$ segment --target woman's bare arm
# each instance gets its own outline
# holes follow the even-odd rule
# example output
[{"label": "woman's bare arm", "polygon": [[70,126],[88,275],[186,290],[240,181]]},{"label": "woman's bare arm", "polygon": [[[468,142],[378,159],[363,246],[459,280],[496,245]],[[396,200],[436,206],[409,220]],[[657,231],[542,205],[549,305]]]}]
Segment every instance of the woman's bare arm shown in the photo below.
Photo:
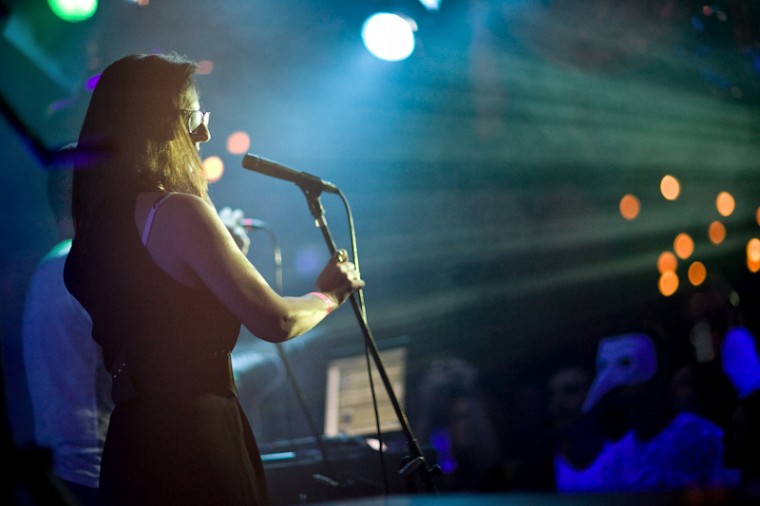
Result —
[{"label": "woman's bare arm", "polygon": [[[159,265],[178,281],[189,286],[205,285],[255,336],[270,342],[281,342],[306,332],[320,322],[332,308],[324,299],[310,294],[298,297],[285,297],[278,295],[240,250],[213,207],[196,196],[177,193],[165,201],[156,214],[148,246],[149,251]],[[365,285],[351,262],[339,262],[331,257],[317,281],[318,288],[337,305],[343,302],[351,293]]]}]

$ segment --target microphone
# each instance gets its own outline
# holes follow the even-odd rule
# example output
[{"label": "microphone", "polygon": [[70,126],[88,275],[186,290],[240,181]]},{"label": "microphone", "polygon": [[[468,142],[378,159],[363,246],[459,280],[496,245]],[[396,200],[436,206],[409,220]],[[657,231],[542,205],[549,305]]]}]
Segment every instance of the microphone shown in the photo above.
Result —
[{"label": "microphone", "polygon": [[239,224],[243,227],[247,229],[269,229],[272,227],[268,223],[262,220],[250,218],[244,218],[239,220]]},{"label": "microphone", "polygon": [[325,181],[314,175],[304,172],[298,171],[270,160],[249,153],[244,156],[242,163],[242,167],[268,176],[292,182],[305,191],[322,191],[330,193],[340,193],[339,189],[332,183]]}]

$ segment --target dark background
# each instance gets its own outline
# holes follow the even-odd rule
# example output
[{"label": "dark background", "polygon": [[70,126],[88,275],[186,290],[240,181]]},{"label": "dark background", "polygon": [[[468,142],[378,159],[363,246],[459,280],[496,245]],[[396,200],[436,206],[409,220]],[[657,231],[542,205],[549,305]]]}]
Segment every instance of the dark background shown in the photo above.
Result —
[{"label": "dark background", "polygon": [[[202,156],[221,156],[226,173],[210,190],[217,207],[232,206],[270,224],[282,248],[284,293],[307,293],[328,252],[298,187],[240,169],[241,155],[229,155],[224,144],[229,133],[244,129],[252,139],[251,151],[334,182],[348,198],[354,215],[370,326],[379,344],[403,337],[409,349],[406,407],[414,414],[413,393],[431,357],[458,356],[477,368],[506,460],[519,455],[527,440],[542,435],[545,379],[560,363],[577,362],[592,367],[597,339],[631,322],[644,319],[664,325],[684,354],[689,356],[690,296],[718,285],[721,301],[730,295],[751,326],[755,326],[757,278],[745,268],[745,243],[760,234],[755,214],[760,204],[760,99],[760,1],[692,1],[444,0],[438,12],[428,13],[416,2],[346,1],[155,0],[142,7],[126,1],[102,1],[95,18],[75,25],[54,19],[44,0],[4,1],[1,94],[32,132],[51,150],[75,139],[89,97],[84,83],[113,60],[130,53],[174,50],[196,60],[212,60],[214,71],[197,79],[203,108],[211,112],[212,141],[202,147]],[[9,422],[17,443],[31,440],[29,402],[24,381],[19,327],[24,291],[35,264],[55,241],[54,223],[45,199],[45,166],[31,154],[18,130],[1,120],[0,207],[3,367]],[[260,441],[267,443],[309,434],[273,348],[243,332],[238,350],[260,366],[240,371],[241,394]],[[362,335],[350,309],[345,307],[310,334],[285,346],[316,418],[322,424],[326,360],[347,347],[361,351]],[[393,63],[377,60],[363,48],[358,31],[370,13],[393,7],[418,17],[417,50],[408,60]],[[689,232],[696,242],[694,256],[678,266],[682,285],[672,298],[658,293],[656,260],[680,232]],[[339,246],[349,247],[347,216],[337,196],[323,195],[326,218]],[[251,259],[273,283],[272,241],[262,232],[253,232]],[[684,270],[692,259],[706,263],[711,287],[690,288]],[[623,221],[617,204],[625,193],[634,193],[643,205],[639,218]],[[659,180],[669,173],[683,184],[680,199],[667,202],[659,193]],[[724,189],[736,198],[736,211],[727,219],[718,215],[713,200]],[[729,235],[720,246],[707,241],[707,226],[716,219],[724,222]]]}]

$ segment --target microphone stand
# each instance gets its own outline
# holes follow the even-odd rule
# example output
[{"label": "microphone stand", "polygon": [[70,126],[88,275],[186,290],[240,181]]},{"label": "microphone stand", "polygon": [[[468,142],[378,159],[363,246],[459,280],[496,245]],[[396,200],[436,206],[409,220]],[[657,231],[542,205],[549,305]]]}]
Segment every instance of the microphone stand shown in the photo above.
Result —
[{"label": "microphone stand", "polygon": [[[285,369],[287,377],[293,389],[315,443],[318,446],[327,475],[320,475],[316,474],[312,477],[319,482],[337,488],[342,488],[342,484],[334,478],[334,469],[325,444],[321,436],[315,420],[311,413],[304,393],[295,376],[292,366],[282,343],[275,343],[275,347],[279,357]],[[275,290],[282,295],[283,290],[282,269],[282,258],[279,243],[273,230],[268,225],[262,227],[268,234],[273,245],[275,270]]]},{"label": "microphone stand", "polygon": [[[350,296],[350,301],[363,333],[366,346],[371,354],[388,395],[405,437],[410,455],[402,459],[400,474],[406,481],[409,492],[416,492],[415,475],[419,476],[426,492],[438,492],[434,480],[441,472],[440,467],[436,465],[429,467],[426,462],[425,458],[419,443],[413,433],[407,418],[395,394],[390,380],[380,357],[377,345],[367,322],[363,309],[359,304],[356,293]],[[303,190],[310,211],[315,220],[315,224],[321,231],[331,255],[338,251],[326,220],[324,210],[320,198],[322,191],[321,181],[300,181],[296,183]]]}]

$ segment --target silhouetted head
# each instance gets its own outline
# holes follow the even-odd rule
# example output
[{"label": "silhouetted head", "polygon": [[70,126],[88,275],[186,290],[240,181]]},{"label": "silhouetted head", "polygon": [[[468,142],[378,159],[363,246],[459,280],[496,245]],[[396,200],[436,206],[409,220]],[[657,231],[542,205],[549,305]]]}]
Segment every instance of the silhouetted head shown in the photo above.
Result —
[{"label": "silhouetted head", "polygon": [[634,330],[620,334],[603,338],[598,345],[596,363],[596,374],[583,406],[583,411],[587,412],[610,392],[625,387],[638,387],[634,389],[627,389],[632,393],[645,393],[649,387],[667,390],[671,374],[671,364],[663,337],[653,331]]},{"label": "silhouetted head", "polygon": [[[200,109],[193,77],[197,67],[192,61],[175,54],[162,55],[132,55],[119,59],[104,70],[94,90],[79,137],[78,146],[83,153],[92,152],[93,157],[81,156],[77,163],[74,181],[74,217],[78,225],[97,212],[98,207],[115,193],[147,191],[176,191],[206,196],[207,184],[197,146],[210,138],[206,115],[198,115]],[[110,155],[102,159],[96,156],[105,147]],[[201,119],[192,131],[189,125],[193,118]]]}]

